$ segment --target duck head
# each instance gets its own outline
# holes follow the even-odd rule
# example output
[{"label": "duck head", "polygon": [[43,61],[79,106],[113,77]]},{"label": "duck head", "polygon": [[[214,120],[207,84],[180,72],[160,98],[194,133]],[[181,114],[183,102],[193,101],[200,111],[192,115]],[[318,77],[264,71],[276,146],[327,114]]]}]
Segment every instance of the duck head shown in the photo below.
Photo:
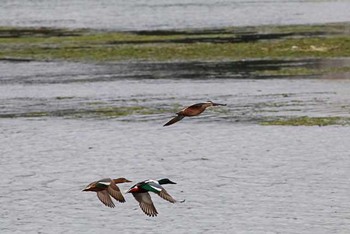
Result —
[{"label": "duck head", "polygon": [[116,178],[118,179],[113,179],[114,183],[122,183],[133,182],[125,178]]},{"label": "duck head", "polygon": [[89,184],[88,186],[85,186],[87,187],[82,190],[83,191],[94,191],[94,190],[96,187],[95,188],[94,183]]},{"label": "duck head", "polygon": [[172,181],[167,178],[162,179],[158,180],[158,182],[160,185],[165,184],[176,184],[176,183]]},{"label": "duck head", "polygon": [[207,101],[206,103],[208,103],[208,106],[225,106],[228,104],[225,104],[215,103],[211,101]]}]

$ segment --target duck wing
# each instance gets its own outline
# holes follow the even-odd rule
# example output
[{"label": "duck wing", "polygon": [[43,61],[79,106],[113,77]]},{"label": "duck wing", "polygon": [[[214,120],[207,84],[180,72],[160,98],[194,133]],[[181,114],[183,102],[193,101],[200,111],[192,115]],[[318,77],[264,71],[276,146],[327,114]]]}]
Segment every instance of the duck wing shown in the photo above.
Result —
[{"label": "duck wing", "polygon": [[165,200],[169,201],[169,202],[173,203],[177,202],[163,187],[162,189],[158,194],[159,196]]},{"label": "duck wing", "polygon": [[106,191],[108,190],[97,191],[97,196],[102,203],[107,206],[111,208],[115,207],[115,206],[109,195],[110,194]]},{"label": "duck wing", "polygon": [[133,193],[133,195],[135,198],[139,203],[139,205],[143,212],[147,215],[153,217],[153,216],[157,216],[158,213],[151,199],[151,197],[148,192],[144,193]]},{"label": "duck wing", "polygon": [[158,182],[152,181],[150,180],[148,181],[142,185],[142,188],[148,191],[149,191],[153,192],[157,194],[162,198],[172,203],[175,203],[176,201]]},{"label": "duck wing", "polygon": [[185,116],[181,115],[178,115],[176,116],[169,121],[165,124],[162,126],[168,126],[173,124],[183,119]]},{"label": "duck wing", "polygon": [[115,199],[120,202],[123,203],[125,202],[125,199],[122,194],[118,186],[112,181],[111,182],[107,189],[108,193]]}]

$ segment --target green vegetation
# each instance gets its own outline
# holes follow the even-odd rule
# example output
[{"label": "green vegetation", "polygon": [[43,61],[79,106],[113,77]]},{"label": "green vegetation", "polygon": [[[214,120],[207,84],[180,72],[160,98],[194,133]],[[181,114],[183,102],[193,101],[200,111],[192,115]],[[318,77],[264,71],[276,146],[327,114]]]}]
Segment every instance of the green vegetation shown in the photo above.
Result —
[{"label": "green vegetation", "polygon": [[91,111],[85,111],[88,113],[84,113],[95,117],[106,118],[114,118],[131,115],[144,115],[155,114],[160,113],[160,112],[154,109],[148,108],[141,106],[132,106],[130,107],[101,107]]},{"label": "green vegetation", "polygon": [[204,61],[276,58],[280,59],[291,58],[299,58],[350,57],[350,30],[349,24],[328,24],[326,25],[274,26],[217,29],[213,30],[128,32],[107,32],[83,30],[72,30],[41,28],[0,28],[0,59],[58,60],[83,61],[99,62],[104,61],[123,61],[127,60],[150,61],[172,61],[179,60],[188,61],[199,60]]},{"label": "green vegetation", "polygon": [[254,72],[255,75],[262,76],[270,76],[268,77],[275,76],[305,76],[318,75],[322,75],[336,73],[341,73],[350,72],[350,68],[349,66],[345,66],[343,67],[335,68],[335,67],[319,69],[314,68],[298,67],[282,67],[276,70],[266,70],[258,71]]},{"label": "green vegetation", "polygon": [[[1,114],[0,118],[24,118],[49,117],[79,118],[99,118],[103,119],[108,118],[117,118],[126,116],[139,115],[148,115],[175,112],[172,108],[171,110],[165,109],[158,109],[150,107],[140,106],[124,106],[114,107],[108,106],[106,107],[96,106],[96,108],[90,109],[71,109],[48,111],[40,111],[21,113],[5,114]],[[95,106],[95,103],[91,104]]]},{"label": "green vegetation", "polygon": [[349,125],[350,123],[350,118],[340,117],[312,117],[302,116],[304,117],[286,118],[268,121],[263,121],[259,123],[262,125],[273,125],[292,126],[318,126],[339,125]]},{"label": "green vegetation", "polygon": [[[7,114],[1,114],[0,118],[34,118],[57,117],[71,119],[89,118],[98,119],[117,119],[123,117],[135,117],[145,115],[150,115],[169,114],[169,118],[181,108],[180,104],[175,104],[166,108],[147,107],[138,105],[134,106],[120,106],[116,107],[110,106],[101,106],[97,103],[93,103],[92,106],[97,105],[95,108],[89,109],[70,109],[47,111],[41,111]],[[261,116],[257,118],[253,117],[250,121],[257,122],[261,125],[266,126],[324,126],[335,125],[350,126],[350,117],[329,116],[327,117],[315,117],[303,116],[287,117]],[[223,108],[218,108],[209,110],[213,112],[230,115],[230,110]]]}]

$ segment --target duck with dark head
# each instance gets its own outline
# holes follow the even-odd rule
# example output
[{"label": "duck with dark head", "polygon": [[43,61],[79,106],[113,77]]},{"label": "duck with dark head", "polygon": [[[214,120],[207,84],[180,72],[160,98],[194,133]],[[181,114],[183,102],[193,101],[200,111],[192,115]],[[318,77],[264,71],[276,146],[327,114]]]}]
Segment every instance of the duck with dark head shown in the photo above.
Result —
[{"label": "duck with dark head", "polygon": [[151,192],[155,193],[161,197],[162,198],[172,203],[178,202],[160,185],[169,184],[177,184],[167,178],[163,178],[165,179],[155,180],[146,180],[138,183],[131,187],[126,193],[132,193],[134,197],[139,203],[139,205],[142,210],[146,215],[151,216],[157,216],[158,213],[154,205],[150,195],[149,192]]}]

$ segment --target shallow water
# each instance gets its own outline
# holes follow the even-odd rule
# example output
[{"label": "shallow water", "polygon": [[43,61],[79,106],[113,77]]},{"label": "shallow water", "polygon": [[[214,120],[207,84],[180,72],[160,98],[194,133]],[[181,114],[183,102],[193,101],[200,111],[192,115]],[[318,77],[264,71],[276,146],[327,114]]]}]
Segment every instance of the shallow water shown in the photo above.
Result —
[{"label": "shallow water", "polygon": [[[75,63],[44,63],[36,62],[22,63],[0,62],[0,68],[5,72],[0,75],[1,116],[0,121],[0,169],[3,173],[0,197],[0,233],[94,233],[113,232],[132,233],[345,233],[350,229],[350,192],[349,179],[350,165],[349,126],[300,127],[260,126],[259,120],[272,116],[349,116],[350,91],[348,79],[295,78],[277,79],[198,79],[187,79],[179,77],[173,80],[163,68],[148,66],[162,78],[133,79],[122,75],[147,77],[147,69],[131,64],[90,65]],[[156,196],[152,196],[159,213],[158,218],[149,218],[142,213],[132,196],[126,195],[127,202],[112,209],[103,206],[94,193],[80,192],[90,182],[101,178],[124,176],[136,182],[144,179],[168,177],[179,184],[166,186],[167,191],[177,199],[187,199],[184,203],[170,204]],[[175,125],[167,127],[161,127],[173,114],[169,113],[124,116],[120,118],[91,117],[75,118],[56,115],[32,118],[23,117],[7,118],[3,114],[36,111],[52,111],[90,108],[91,103],[103,106],[125,106],[142,105],[151,107],[168,108],[173,105],[187,105],[208,99],[229,104],[225,107],[208,110],[199,117],[185,119]],[[121,184],[121,188],[124,192],[132,184]]]},{"label": "shallow water", "polygon": [[271,0],[265,1],[255,0],[251,1],[233,0],[219,0],[215,1],[203,0],[178,0],[174,1],[152,0],[132,0],[128,1],[114,0],[95,1],[91,0],[73,0],[57,1],[51,0],[47,1],[35,0],[13,0],[1,2],[0,13],[0,25],[21,26],[37,26],[79,28],[89,28],[119,30],[144,30],[167,29],[198,28],[273,24],[299,24],[322,23],[350,21],[350,1],[346,0]]},{"label": "shallow water", "polygon": [[[249,125],[213,123],[201,123],[191,124],[187,122],[172,128],[161,128],[158,123],[147,122],[89,121],[50,119],[38,120],[2,120],[2,146],[1,169],[6,172],[3,177],[3,188],[1,194],[1,231],[5,232],[84,233],[108,232],[116,230],[126,233],[163,232],[176,233],[233,233],[335,233],[346,232],[349,228],[349,145],[349,127],[264,127],[256,125]],[[135,181],[151,178],[169,177],[179,184],[166,186],[170,194],[179,199],[186,199],[185,203],[171,205],[153,195],[159,214],[158,218],[149,218],[142,214],[132,196],[126,196],[127,204],[118,204],[115,209],[105,208],[92,193],[81,193],[81,189],[89,182],[107,176],[124,176]],[[124,191],[129,185],[120,185]]]}]

